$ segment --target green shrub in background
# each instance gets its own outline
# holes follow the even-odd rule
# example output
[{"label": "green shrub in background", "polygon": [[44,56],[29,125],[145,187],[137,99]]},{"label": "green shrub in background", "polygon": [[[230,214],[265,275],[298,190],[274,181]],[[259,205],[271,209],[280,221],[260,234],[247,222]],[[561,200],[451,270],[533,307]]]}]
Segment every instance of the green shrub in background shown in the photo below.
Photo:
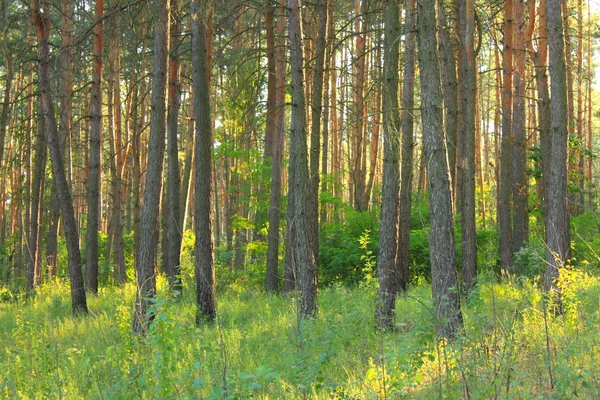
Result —
[{"label": "green shrub in background", "polygon": [[324,286],[329,286],[337,282],[354,285],[359,283],[363,276],[363,263],[361,258],[365,253],[365,249],[360,248],[360,239],[366,234],[368,238],[368,250],[376,255],[378,251],[379,231],[379,221],[372,212],[358,212],[352,209],[348,209],[345,223],[326,223],[320,235],[319,248],[319,285]]}]

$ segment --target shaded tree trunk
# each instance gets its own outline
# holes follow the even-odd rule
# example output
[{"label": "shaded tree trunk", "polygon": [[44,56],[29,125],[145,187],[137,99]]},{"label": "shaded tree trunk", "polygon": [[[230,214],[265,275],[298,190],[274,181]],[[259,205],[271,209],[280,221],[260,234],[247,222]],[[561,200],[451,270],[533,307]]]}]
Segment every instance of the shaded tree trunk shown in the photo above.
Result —
[{"label": "shaded tree trunk", "polygon": [[216,317],[215,274],[213,260],[213,247],[211,231],[210,210],[210,196],[212,176],[212,123],[210,111],[210,87],[208,81],[209,73],[208,49],[208,41],[212,41],[212,37],[207,35],[207,21],[212,18],[212,9],[205,0],[193,0],[191,4],[192,26],[192,72],[194,87],[194,109],[196,121],[195,162],[195,216],[196,220],[195,229],[196,236],[195,253],[195,267],[197,291],[197,303],[196,324],[213,321]]},{"label": "shaded tree trunk", "polygon": [[442,101],[439,60],[437,56],[435,5],[435,0],[422,0],[418,5],[419,51],[419,62],[422,93],[422,110],[424,153],[427,164],[427,175],[430,203],[430,253],[433,296],[436,308],[437,325],[436,329],[439,335],[446,337],[454,337],[462,326],[462,321],[455,256],[450,178],[443,126]]},{"label": "shaded tree trunk", "polygon": [[167,119],[168,143],[168,172],[166,192],[166,208],[165,212],[167,216],[167,245],[166,270],[170,285],[173,291],[181,293],[182,289],[180,274],[181,269],[180,260],[180,255],[182,240],[182,230],[180,226],[181,200],[181,181],[178,148],[178,122],[180,103],[180,94],[181,90],[179,78],[180,66],[179,46],[181,31],[181,0],[172,0],[171,12],[172,20],[170,35],[170,47],[168,89],[168,115]]},{"label": "shaded tree trunk", "polygon": [[412,188],[415,144],[414,137],[414,109],[416,42],[417,31],[416,24],[416,0],[407,0],[406,7],[404,69],[404,81],[402,99],[402,108],[403,108],[401,125],[402,131],[402,160],[401,169],[399,229],[397,258],[396,262],[398,266],[400,290],[406,291],[409,283],[410,247],[411,214],[412,206]]},{"label": "shaded tree trunk", "polygon": [[83,276],[81,268],[81,256],[79,246],[77,223],[75,219],[72,199],[64,167],[63,159],[54,111],[51,93],[51,83],[49,67],[49,27],[50,21],[47,15],[47,9],[44,13],[40,6],[39,0],[31,0],[31,10],[37,34],[38,44],[38,56],[39,60],[38,79],[42,105],[41,109],[46,129],[47,141],[51,159],[53,176],[56,181],[67,245],[69,278],[71,286],[72,307],[74,314],[84,313],[88,312]]},{"label": "shaded tree trunk", "polygon": [[377,266],[377,275],[379,283],[376,317],[380,328],[389,329],[393,326],[393,316],[397,291],[399,286],[397,281],[396,262],[398,233],[399,179],[399,141],[400,123],[398,97],[399,78],[398,74],[400,31],[400,6],[398,0],[387,0],[385,5],[384,58],[384,92],[383,96],[384,140],[384,161],[381,214],[381,224],[379,240],[379,250]]},{"label": "shaded tree trunk", "polygon": [[[99,22],[94,26],[93,37],[93,51],[91,97],[90,106],[91,115],[88,180],[87,185],[87,204],[88,208],[86,238],[86,290],[92,293],[98,293],[98,235],[100,215],[99,200],[100,200],[101,148],[102,114],[102,76],[103,38],[104,32],[103,23]],[[99,19],[104,15],[104,0],[95,0],[94,18]]]},{"label": "shaded tree trunk", "polygon": [[513,252],[517,252],[528,243],[529,224],[528,201],[527,156],[526,109],[525,103],[526,93],[526,44],[525,7],[524,0],[514,0],[514,60],[515,64],[514,75],[514,93],[513,97],[512,134],[514,138],[512,149],[512,172],[513,184],[512,188],[514,209],[513,220],[514,237],[513,242]]},{"label": "shaded tree trunk", "polygon": [[462,72],[461,90],[462,112],[463,120],[461,125],[463,142],[461,166],[460,170],[462,183],[460,196],[462,237],[462,267],[463,289],[465,293],[469,293],[476,283],[477,275],[477,255],[475,209],[475,141],[477,96],[476,95],[476,71],[474,41],[474,35],[475,21],[473,0],[459,0],[459,8],[461,40],[460,53]]},{"label": "shaded tree trunk", "polygon": [[552,83],[551,110],[551,125],[550,129],[551,145],[549,168],[548,187],[553,189],[548,191],[546,223],[546,266],[544,288],[554,296],[553,301],[561,310],[560,288],[557,284],[557,280],[560,276],[560,269],[566,266],[570,257],[570,233],[567,191],[567,170],[568,124],[567,90],[564,41],[560,0],[546,0],[547,26],[548,33],[550,69],[550,79]]},{"label": "shaded tree trunk", "polygon": [[150,122],[150,136],[148,142],[147,166],[144,193],[144,199],[141,214],[139,237],[139,252],[136,258],[137,290],[133,326],[133,332],[139,334],[145,334],[148,328],[147,323],[154,317],[148,314],[150,299],[154,297],[156,289],[156,254],[158,243],[158,220],[162,179],[163,163],[165,147],[167,66],[169,21],[169,0],[155,0],[153,7],[156,17],[154,25],[154,46],[151,109]]},{"label": "shaded tree trunk", "polygon": [[500,175],[497,213],[499,236],[500,265],[503,272],[508,272],[513,263],[513,243],[511,198],[512,176],[512,157],[511,150],[513,141],[512,126],[512,98],[513,76],[513,0],[507,0],[504,4],[504,45],[502,57],[503,76],[502,99],[502,131],[500,165]]},{"label": "shaded tree trunk", "polygon": [[308,161],[306,111],[306,105],[304,95],[304,79],[303,72],[304,64],[302,46],[301,9],[300,0],[288,0],[288,25],[290,45],[290,61],[292,84],[292,115],[290,133],[290,163],[289,167],[290,181],[293,173],[294,177],[288,193],[293,198],[294,214],[292,222],[295,228],[295,235],[292,249],[294,261],[297,273],[297,288],[300,293],[298,312],[301,317],[308,317],[314,315],[317,309],[317,266],[311,246],[310,236],[314,231],[311,225],[310,210],[310,187]]}]

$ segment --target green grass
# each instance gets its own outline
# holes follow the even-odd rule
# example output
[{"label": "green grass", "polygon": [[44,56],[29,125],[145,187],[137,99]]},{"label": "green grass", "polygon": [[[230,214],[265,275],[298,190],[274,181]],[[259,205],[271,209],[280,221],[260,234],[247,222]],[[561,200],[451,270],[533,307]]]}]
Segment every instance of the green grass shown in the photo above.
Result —
[{"label": "green grass", "polygon": [[570,271],[564,275],[566,312],[561,317],[544,313],[541,290],[532,280],[496,283],[488,279],[468,301],[463,301],[465,328],[463,335],[448,344],[436,337],[429,286],[423,285],[412,289],[397,301],[396,332],[381,334],[373,328],[374,294],[373,283],[352,289],[338,286],[319,292],[319,315],[312,320],[300,322],[296,319],[293,299],[269,295],[253,290],[237,291],[229,290],[219,294],[218,324],[194,327],[194,295],[189,289],[179,301],[174,301],[161,291],[155,305],[157,315],[145,340],[130,334],[134,292],[132,285],[102,289],[97,297],[89,297],[91,316],[72,317],[67,286],[59,283],[43,285],[32,300],[0,304],[0,394],[4,398],[133,399],[183,398],[280,399],[311,398],[337,399],[456,398],[546,399],[551,398],[600,398],[600,280],[581,272]]}]

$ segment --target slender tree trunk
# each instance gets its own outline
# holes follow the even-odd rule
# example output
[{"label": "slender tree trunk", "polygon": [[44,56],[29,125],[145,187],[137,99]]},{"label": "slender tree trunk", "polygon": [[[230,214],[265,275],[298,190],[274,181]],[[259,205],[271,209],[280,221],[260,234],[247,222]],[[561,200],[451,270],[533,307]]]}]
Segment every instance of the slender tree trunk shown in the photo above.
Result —
[{"label": "slender tree trunk", "polygon": [[430,253],[433,297],[435,302],[438,334],[445,337],[454,337],[462,326],[462,322],[455,255],[452,207],[452,201],[448,163],[443,126],[442,101],[439,60],[437,56],[435,5],[435,0],[422,0],[418,5],[419,49],[419,62],[422,93],[422,109],[424,153],[427,164],[428,185],[430,202]]},{"label": "slender tree trunk", "polygon": [[[91,98],[90,106],[91,117],[89,157],[89,169],[87,185],[87,199],[88,205],[86,239],[86,290],[92,293],[98,293],[98,239],[99,221],[101,216],[99,205],[101,190],[100,176],[101,172],[101,142],[102,120],[102,77],[103,37],[104,33],[103,23],[99,22],[94,26],[93,41],[93,52]],[[104,0],[96,0],[94,16],[97,20],[104,15]]]},{"label": "slender tree trunk", "polygon": [[194,101],[194,108],[196,121],[195,166],[195,216],[196,220],[195,229],[196,236],[195,253],[195,267],[197,290],[197,305],[196,324],[206,321],[213,321],[216,317],[215,274],[213,260],[213,248],[210,215],[210,197],[212,174],[212,123],[210,111],[210,87],[208,83],[208,78],[210,74],[208,58],[208,42],[212,40],[212,36],[208,37],[207,32],[208,20],[212,18],[212,9],[206,0],[193,0],[191,4],[192,26],[192,72],[195,96]]},{"label": "slender tree trunk", "polygon": [[461,166],[462,193],[460,193],[462,236],[462,267],[463,289],[465,293],[469,293],[476,284],[477,274],[477,254],[475,208],[475,141],[477,96],[476,89],[476,67],[474,43],[474,31],[475,27],[474,6],[473,0],[459,0],[459,8],[461,39],[460,54],[462,70],[461,95],[463,121],[461,125],[463,142]]},{"label": "slender tree trunk", "polygon": [[399,215],[398,249],[396,262],[399,275],[399,285],[401,290],[407,291],[409,282],[411,213],[412,209],[412,189],[415,145],[414,134],[414,111],[416,43],[417,30],[416,25],[416,0],[408,0],[406,4],[405,41],[405,50],[404,55],[402,107],[403,108],[401,124],[402,134],[402,154]]},{"label": "slender tree trunk", "polygon": [[30,209],[30,226],[29,235],[27,239],[26,288],[29,291],[33,290],[39,282],[39,278],[36,273],[38,269],[38,261],[40,257],[41,250],[38,246],[39,225],[43,222],[40,218],[40,211],[43,206],[43,181],[45,178],[45,171],[46,151],[43,136],[46,128],[44,119],[39,119],[37,126],[37,131],[35,145],[35,156],[33,160],[34,171],[31,186]]},{"label": "slender tree trunk", "polygon": [[142,207],[139,235],[139,251],[136,261],[137,285],[133,332],[139,334],[145,334],[148,328],[147,323],[154,317],[148,314],[148,306],[156,291],[156,251],[158,244],[158,221],[164,154],[165,149],[166,111],[167,63],[169,45],[168,41],[170,0],[155,0],[153,7],[156,17],[154,25],[154,45],[152,89],[150,125],[150,137],[148,143],[148,151],[144,200]]},{"label": "slender tree trunk", "polygon": [[[274,75],[269,75],[269,79],[273,79],[275,88],[273,120],[274,128],[272,164],[272,173],[270,187],[269,223],[267,257],[266,290],[275,293],[278,289],[278,275],[279,241],[281,187],[283,141],[284,135],[285,97],[285,47],[283,42],[286,22],[285,13],[278,14],[276,28],[274,25],[273,50],[272,55],[274,63]],[[281,6],[285,6],[284,0],[281,0]]]},{"label": "slender tree trunk", "polygon": [[290,61],[292,84],[292,114],[290,134],[290,160],[289,173],[294,175],[293,185],[289,189],[289,196],[293,197],[294,211],[293,223],[295,227],[295,234],[293,248],[293,255],[297,273],[297,288],[300,293],[298,312],[301,317],[308,317],[314,315],[317,310],[317,266],[311,246],[310,236],[314,231],[311,225],[310,210],[310,192],[306,123],[306,105],[304,95],[304,81],[303,72],[304,64],[302,46],[303,36],[301,26],[301,7],[300,0],[288,0],[288,26],[290,42]]},{"label": "slender tree trunk", "polygon": [[525,16],[526,12],[524,0],[514,0],[514,60],[515,64],[514,75],[514,86],[512,124],[512,135],[514,139],[512,150],[512,172],[513,184],[512,188],[514,209],[513,220],[514,235],[513,242],[513,252],[517,252],[527,244],[529,228],[527,162],[527,149],[526,116],[525,102],[526,94],[526,35]]},{"label": "slender tree trunk", "polygon": [[398,287],[396,265],[398,231],[399,181],[399,141],[400,123],[398,97],[399,78],[398,74],[400,31],[400,6],[398,0],[387,0],[385,5],[384,58],[384,93],[383,98],[384,138],[384,168],[383,175],[381,223],[379,242],[379,250],[377,268],[377,275],[379,283],[376,317],[380,328],[389,329],[393,326],[393,316]]},{"label": "slender tree trunk", "polygon": [[314,254],[314,260],[318,259],[319,248],[318,244],[319,238],[319,196],[320,168],[321,126],[323,110],[323,86],[326,46],[327,30],[327,0],[317,0],[316,11],[318,20],[317,27],[317,32],[312,92],[311,115],[312,119],[311,130],[310,153],[310,202],[308,205],[311,222],[312,232],[310,236],[312,250]]},{"label": "slender tree trunk", "polygon": [[438,12],[439,24],[438,28],[439,44],[438,42],[441,67],[441,73],[443,88],[444,110],[444,124],[446,131],[446,139],[448,154],[448,160],[451,176],[451,184],[453,199],[453,204],[456,199],[457,180],[457,172],[458,164],[457,160],[458,128],[458,115],[459,111],[458,106],[458,88],[456,64],[456,60],[452,44],[450,33],[450,27],[446,21],[446,13],[443,0],[438,0]]},{"label": "slender tree trunk", "polygon": [[179,78],[180,68],[179,46],[181,31],[181,0],[172,0],[171,10],[172,20],[170,35],[170,47],[168,87],[168,115],[167,119],[168,143],[168,172],[166,193],[167,205],[165,212],[167,216],[167,275],[173,291],[181,293],[182,289],[180,274],[181,267],[180,262],[180,255],[182,240],[182,231],[179,224],[181,211],[180,207],[181,183],[178,148],[178,122],[180,103],[180,94],[181,90]]},{"label": "slender tree trunk", "polygon": [[548,41],[546,23],[546,0],[540,0],[537,14],[540,18],[538,23],[539,29],[538,48],[536,52],[533,47],[533,33],[536,13],[535,10],[535,2],[531,2],[529,12],[530,19],[528,47],[534,66],[537,94],[538,117],[539,125],[538,127],[540,139],[542,159],[542,176],[543,196],[541,200],[545,216],[545,200],[547,196],[547,178],[549,174],[550,144],[550,135],[549,135],[551,119],[550,110],[550,97],[548,81],[547,68]]},{"label": "slender tree trunk", "polygon": [[499,239],[500,265],[503,272],[508,272],[512,265],[513,257],[513,239],[511,211],[512,161],[511,147],[514,140],[512,132],[512,98],[513,76],[513,0],[506,0],[504,4],[504,45],[502,58],[503,62],[502,113],[502,132],[500,166],[500,177],[498,197],[498,219]]},{"label": "slender tree trunk", "polygon": [[68,267],[71,286],[72,307],[75,314],[88,313],[81,263],[81,258],[79,246],[77,224],[75,219],[72,199],[64,167],[63,159],[54,111],[51,93],[51,83],[49,67],[49,27],[50,21],[47,15],[47,11],[43,13],[40,6],[39,0],[31,0],[31,10],[37,33],[39,62],[38,81],[41,97],[42,105],[41,109],[46,127],[47,141],[51,157],[53,177],[56,181],[63,219],[68,256]]},{"label": "slender tree trunk", "polygon": [[567,92],[567,78],[565,62],[565,51],[560,0],[546,0],[546,6],[550,64],[550,79],[552,83],[551,112],[551,125],[550,129],[551,145],[548,185],[553,190],[548,190],[546,225],[546,268],[544,289],[556,297],[552,299],[561,312],[561,291],[556,282],[560,275],[560,269],[566,266],[570,257],[570,234],[567,192],[567,157],[568,135],[567,125],[568,121]]}]

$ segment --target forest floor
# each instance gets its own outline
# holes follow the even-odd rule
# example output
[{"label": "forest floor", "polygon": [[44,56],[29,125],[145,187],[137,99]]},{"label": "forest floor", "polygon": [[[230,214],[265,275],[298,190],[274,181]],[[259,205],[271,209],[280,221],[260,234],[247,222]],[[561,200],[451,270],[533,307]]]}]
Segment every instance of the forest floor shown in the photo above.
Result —
[{"label": "forest floor", "polygon": [[485,278],[471,298],[462,302],[465,328],[461,336],[448,343],[436,337],[429,285],[419,285],[397,299],[396,332],[382,333],[374,329],[375,284],[373,280],[351,289],[339,286],[319,291],[319,316],[307,321],[297,321],[293,298],[268,295],[258,291],[228,289],[218,295],[218,323],[194,327],[194,293],[188,289],[179,300],[172,300],[165,291],[159,291],[155,305],[156,316],[145,339],[131,335],[131,321],[134,297],[134,285],[103,288],[98,295],[89,298],[90,316],[76,317],[71,316],[68,286],[64,283],[44,284],[33,299],[0,304],[0,398],[127,399],[137,398],[278,399],[311,398],[327,399],[468,398],[528,399],[533,398],[600,398],[600,279],[579,271],[565,271],[564,315],[557,316],[545,311],[539,284],[529,278],[497,283]]}]

